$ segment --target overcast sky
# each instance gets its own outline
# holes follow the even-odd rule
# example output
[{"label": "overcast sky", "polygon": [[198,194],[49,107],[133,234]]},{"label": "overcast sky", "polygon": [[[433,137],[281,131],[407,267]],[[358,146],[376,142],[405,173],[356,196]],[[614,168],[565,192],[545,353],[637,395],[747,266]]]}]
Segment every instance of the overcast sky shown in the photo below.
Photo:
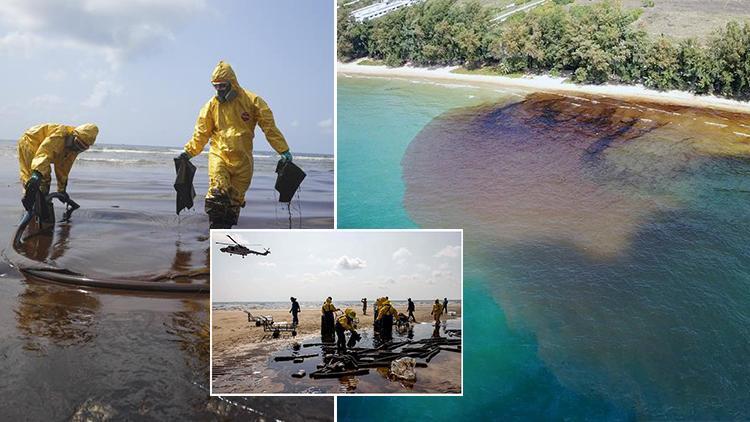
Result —
[{"label": "overcast sky", "polygon": [[229,242],[225,235],[212,231],[212,301],[217,302],[250,301],[287,301],[291,295],[302,301],[321,301],[330,295],[336,300],[358,300],[363,297],[388,296],[392,299],[404,300],[408,297],[424,300],[447,297],[454,300],[461,297],[461,232],[437,232],[417,231],[413,232],[289,231],[263,232],[235,231],[226,232],[239,242],[262,245],[249,247],[256,250],[269,247],[272,253],[267,256],[249,256],[245,258],[220,252],[218,242]]},{"label": "overcast sky", "polygon": [[[262,96],[273,109],[279,127],[288,139],[293,152],[333,153],[333,1],[257,0],[237,1],[171,0],[0,0],[0,139],[17,139],[24,130],[36,124],[49,121],[76,125],[91,121],[100,125],[99,143],[182,146],[191,135],[199,109],[214,93],[210,83],[211,72],[219,60],[225,60],[233,66],[243,87]],[[257,136],[255,150],[270,150],[265,138]]]}]

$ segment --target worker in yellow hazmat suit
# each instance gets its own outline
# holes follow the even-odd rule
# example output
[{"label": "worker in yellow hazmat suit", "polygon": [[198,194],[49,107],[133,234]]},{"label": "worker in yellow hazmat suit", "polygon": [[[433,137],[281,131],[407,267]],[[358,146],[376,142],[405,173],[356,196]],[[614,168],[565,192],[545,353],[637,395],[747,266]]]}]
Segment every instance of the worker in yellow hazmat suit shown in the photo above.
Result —
[{"label": "worker in yellow hazmat suit", "polygon": [[440,318],[443,312],[443,308],[441,304],[440,303],[439,299],[436,299],[431,312],[431,316],[432,314],[436,323],[440,323]]},{"label": "worker in yellow hazmat suit", "polygon": [[376,320],[379,324],[379,334],[384,339],[388,339],[392,338],[392,330],[394,321],[394,317],[398,315],[398,311],[394,308],[388,299],[384,298],[379,307],[378,312],[378,316]]},{"label": "worker in yellow hazmat suit", "polygon": [[335,329],[337,340],[337,349],[341,351],[345,351],[347,347],[347,342],[345,336],[345,331],[350,331],[353,338],[357,338],[358,335],[356,331],[356,327],[354,322],[356,317],[356,312],[348,307],[344,312],[344,314],[338,317],[335,325]]},{"label": "worker in yellow hazmat suit", "polygon": [[325,341],[330,340],[334,336],[335,322],[335,317],[334,313],[339,310],[332,302],[332,298],[329,296],[324,303],[321,309],[322,316],[321,321],[321,336]]},{"label": "worker in yellow hazmat suit", "polygon": [[256,125],[260,126],[272,148],[282,156],[282,160],[291,161],[292,157],[284,137],[276,126],[272,112],[264,100],[255,94],[242,88],[239,84],[233,70],[229,64],[220,61],[213,72],[211,81],[217,93],[201,108],[192,137],[186,144],[180,158],[189,159],[201,153],[207,142],[211,140],[208,160],[209,186],[205,202],[205,210],[209,217],[211,228],[230,228],[237,223],[240,210],[245,204],[245,194],[250,185],[253,173],[253,139]]},{"label": "worker in yellow hazmat suit", "polygon": [[66,190],[69,176],[73,164],[79,153],[85,151],[94,144],[99,131],[96,125],[89,123],[76,127],[65,125],[48,123],[35,126],[27,130],[20,138],[17,145],[20,171],[20,179],[25,190],[22,202],[27,210],[31,210],[37,192],[48,193],[50,188],[52,168],[54,166],[57,190],[67,196]]}]

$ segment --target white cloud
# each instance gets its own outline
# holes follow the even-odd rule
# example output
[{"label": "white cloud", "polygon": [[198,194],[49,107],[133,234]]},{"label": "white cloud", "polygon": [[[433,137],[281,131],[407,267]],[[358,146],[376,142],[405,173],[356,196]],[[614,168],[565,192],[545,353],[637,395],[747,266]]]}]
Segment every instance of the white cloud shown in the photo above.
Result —
[{"label": "white cloud", "polygon": [[300,123],[298,120],[293,120],[290,124],[291,127],[299,127]]},{"label": "white cloud", "polygon": [[408,249],[404,247],[401,247],[393,253],[392,257],[394,261],[399,264],[404,264],[407,260],[413,254]]},{"label": "white cloud", "polygon": [[[301,277],[303,282],[312,283],[318,283],[323,281],[327,281],[334,277],[338,277],[342,275],[338,271],[332,270],[327,270],[316,273],[304,273]],[[300,277],[292,277],[287,276],[287,277],[296,280]]]},{"label": "white cloud", "polygon": [[44,94],[32,98],[29,102],[29,106],[32,108],[41,108],[49,106],[61,104],[64,100],[62,98],[56,95],[52,94]]},{"label": "white cloud", "polygon": [[264,261],[260,261],[262,262],[258,262],[258,265],[265,267],[276,267],[276,263]]},{"label": "white cloud", "polygon": [[62,48],[97,54],[114,68],[130,57],[140,55],[159,46],[163,43],[174,39],[173,31],[190,17],[208,12],[205,0],[138,0],[128,1],[96,0],[63,1],[49,0],[4,0],[0,12],[0,20],[9,31],[0,40],[0,50],[20,50],[28,54],[46,48]]},{"label": "white cloud", "polygon": [[333,124],[333,120],[332,118],[328,118],[317,123],[318,127],[323,128],[331,128]]},{"label": "white cloud", "polygon": [[432,272],[432,276],[431,280],[428,281],[428,284],[434,284],[440,281],[446,281],[451,278],[453,274],[451,271],[440,270],[436,270]]},{"label": "white cloud", "polygon": [[452,258],[456,258],[460,256],[461,252],[461,247],[457,245],[455,246],[450,246],[450,245],[445,247],[433,256],[437,258],[445,257]]},{"label": "white cloud", "polygon": [[359,258],[351,258],[347,256],[341,256],[336,263],[335,268],[346,270],[353,270],[362,269],[366,267],[366,261]]},{"label": "white cloud", "polygon": [[122,91],[122,87],[112,81],[104,80],[100,80],[95,84],[92,92],[81,104],[87,107],[96,108],[101,106],[105,103],[107,99],[113,95],[119,95]]},{"label": "white cloud", "polygon": [[416,269],[420,271],[424,271],[427,272],[432,268],[429,266],[421,263],[416,265]]}]

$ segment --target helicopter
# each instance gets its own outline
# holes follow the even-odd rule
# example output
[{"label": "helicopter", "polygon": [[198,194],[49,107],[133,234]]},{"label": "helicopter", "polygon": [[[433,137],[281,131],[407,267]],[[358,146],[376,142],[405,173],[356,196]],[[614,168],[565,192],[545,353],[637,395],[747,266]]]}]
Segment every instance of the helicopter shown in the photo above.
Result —
[{"label": "helicopter", "polygon": [[216,244],[223,245],[228,245],[219,249],[220,251],[232,255],[234,254],[239,255],[243,258],[248,255],[252,255],[265,256],[270,254],[270,248],[265,248],[264,252],[261,252],[249,249],[247,246],[254,246],[252,245],[245,245],[241,244],[234,239],[230,235],[226,235],[233,243],[216,242]]}]

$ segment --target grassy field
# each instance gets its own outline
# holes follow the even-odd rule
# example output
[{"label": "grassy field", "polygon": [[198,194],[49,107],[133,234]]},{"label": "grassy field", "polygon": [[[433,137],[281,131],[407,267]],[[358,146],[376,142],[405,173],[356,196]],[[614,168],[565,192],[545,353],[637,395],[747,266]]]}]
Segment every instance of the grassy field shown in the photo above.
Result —
[{"label": "grassy field", "polygon": [[[644,0],[622,0],[622,5],[626,8],[643,8],[643,13],[635,25],[647,32],[658,36],[662,34],[679,39],[692,37],[703,39],[719,28],[723,27],[731,20],[745,21],[750,19],[750,0],[652,0],[654,7],[644,7]],[[576,0],[575,4],[591,4],[602,0]]]}]

